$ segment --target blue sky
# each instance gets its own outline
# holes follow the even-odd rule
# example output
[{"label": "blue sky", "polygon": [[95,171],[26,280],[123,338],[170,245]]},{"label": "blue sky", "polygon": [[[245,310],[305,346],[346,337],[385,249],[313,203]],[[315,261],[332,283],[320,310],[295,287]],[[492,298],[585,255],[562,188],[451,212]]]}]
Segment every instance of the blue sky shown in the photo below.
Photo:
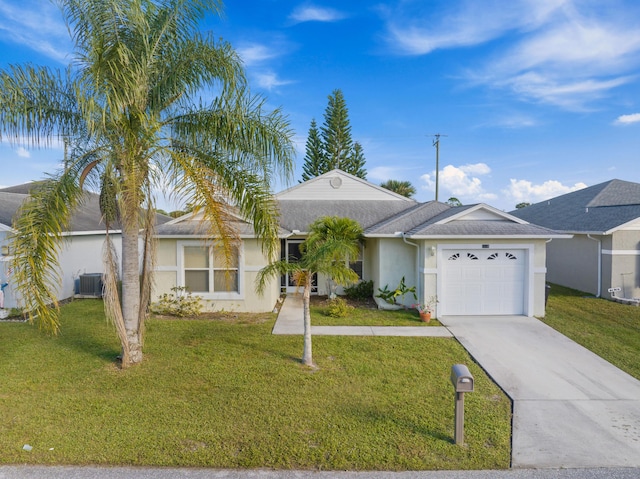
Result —
[{"label": "blue sky", "polygon": [[[224,18],[210,17],[201,27],[230,42],[243,57],[252,90],[266,97],[270,107],[281,106],[290,118],[298,148],[296,182],[300,177],[307,133],[312,117],[321,125],[329,93],[341,88],[348,106],[353,139],[363,145],[369,181],[377,184],[388,179],[410,180],[416,188],[419,201],[434,200],[435,178],[434,134],[440,133],[439,198],[443,202],[453,195],[466,204],[483,202],[507,211],[522,201],[534,202],[615,178],[640,182],[640,4],[635,0],[451,0],[323,1],[248,0],[226,2]],[[58,10],[43,0],[0,0],[0,66],[28,62],[64,67],[68,64],[71,45]],[[1,143],[0,148],[0,185],[5,186],[41,178],[45,172],[53,172],[63,153],[56,143],[48,150],[31,149],[28,145]]]}]

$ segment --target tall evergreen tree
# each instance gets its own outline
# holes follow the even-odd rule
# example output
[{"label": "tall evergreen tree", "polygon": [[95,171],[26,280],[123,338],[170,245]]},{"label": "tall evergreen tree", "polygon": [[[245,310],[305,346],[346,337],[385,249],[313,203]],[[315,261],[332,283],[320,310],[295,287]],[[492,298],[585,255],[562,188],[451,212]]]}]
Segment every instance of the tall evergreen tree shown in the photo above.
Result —
[{"label": "tall evergreen tree", "polygon": [[327,171],[325,167],[325,160],[322,142],[315,119],[312,120],[306,144],[306,149],[305,162],[303,166],[302,181],[307,181],[312,178],[318,176]]},{"label": "tall evergreen tree", "polygon": [[366,179],[365,159],[362,146],[357,140],[354,144],[353,153],[348,161],[348,165],[346,168],[342,168],[343,170],[348,172],[353,175],[361,178]]},{"label": "tall evergreen tree", "polygon": [[335,168],[345,169],[348,165],[349,160],[352,154],[353,143],[351,136],[351,128],[348,116],[348,110],[341,90],[337,89],[328,98],[328,104],[324,116],[324,123],[321,132],[326,158],[328,170],[337,169]]},{"label": "tall evergreen tree", "polygon": [[312,121],[306,146],[306,153],[302,179],[306,181],[312,178],[337,168],[366,180],[365,160],[361,143],[352,141],[351,128],[348,116],[348,110],[341,90],[335,89],[328,98],[328,104],[324,114],[324,122],[319,132],[315,120]]}]

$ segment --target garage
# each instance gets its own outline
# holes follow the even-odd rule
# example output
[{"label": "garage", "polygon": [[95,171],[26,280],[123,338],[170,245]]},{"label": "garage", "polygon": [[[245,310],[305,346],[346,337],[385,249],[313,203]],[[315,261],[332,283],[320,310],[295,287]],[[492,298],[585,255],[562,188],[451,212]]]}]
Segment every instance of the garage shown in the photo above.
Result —
[{"label": "garage", "polygon": [[447,249],[442,251],[442,283],[440,307],[440,314],[447,315],[523,315],[525,310],[526,291],[527,249]]}]

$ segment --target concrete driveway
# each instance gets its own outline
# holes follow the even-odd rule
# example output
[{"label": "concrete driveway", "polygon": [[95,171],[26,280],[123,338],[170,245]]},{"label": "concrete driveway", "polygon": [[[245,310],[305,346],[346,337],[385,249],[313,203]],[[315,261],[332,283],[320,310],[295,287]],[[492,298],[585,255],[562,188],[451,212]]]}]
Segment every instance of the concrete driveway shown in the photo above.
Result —
[{"label": "concrete driveway", "polygon": [[440,317],[440,321],[447,327],[476,360],[512,399],[514,404],[512,466],[518,468],[640,467],[640,382],[538,320],[525,317]]}]

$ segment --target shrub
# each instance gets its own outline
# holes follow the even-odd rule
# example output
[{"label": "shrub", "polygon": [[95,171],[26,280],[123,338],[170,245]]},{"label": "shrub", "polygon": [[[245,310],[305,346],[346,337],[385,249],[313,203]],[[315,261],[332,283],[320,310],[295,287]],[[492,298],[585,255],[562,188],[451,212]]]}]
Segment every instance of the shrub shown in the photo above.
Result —
[{"label": "shrub", "polygon": [[347,316],[353,308],[352,306],[349,306],[345,300],[341,298],[334,298],[329,301],[329,305],[327,311],[328,316],[336,318],[341,318]]},{"label": "shrub", "polygon": [[373,295],[373,290],[374,286],[372,280],[368,281],[361,281],[351,286],[344,288],[344,292],[347,298],[355,300],[363,300],[371,298]]},{"label": "shrub", "polygon": [[174,292],[170,294],[165,293],[160,296],[159,300],[151,305],[151,311],[156,314],[178,316],[178,317],[195,316],[199,315],[202,310],[202,306],[201,299],[187,291],[185,287],[174,287],[170,290]]}]

